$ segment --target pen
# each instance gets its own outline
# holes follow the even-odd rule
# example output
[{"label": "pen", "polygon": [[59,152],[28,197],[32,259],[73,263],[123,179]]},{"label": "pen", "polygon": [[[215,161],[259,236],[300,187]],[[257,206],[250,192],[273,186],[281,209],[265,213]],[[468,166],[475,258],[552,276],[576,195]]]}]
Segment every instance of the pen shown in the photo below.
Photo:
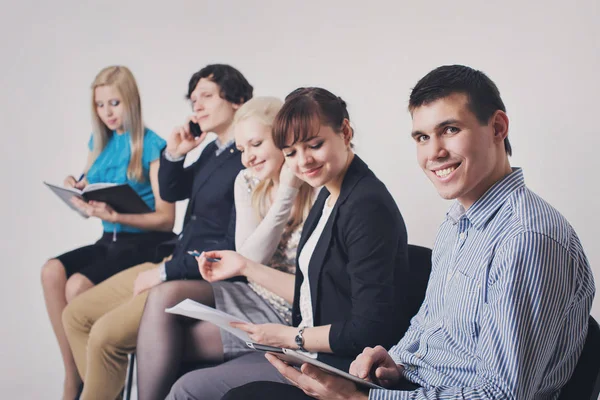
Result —
[{"label": "pen", "polygon": [[[198,257],[202,254],[198,252],[194,250],[195,251],[188,251],[187,253],[195,257]],[[218,262],[221,260],[217,258],[205,257],[207,261],[212,262]]]},{"label": "pen", "polygon": [[77,183],[81,182],[81,180],[85,177],[85,173],[82,173],[78,180],[77,179]]}]

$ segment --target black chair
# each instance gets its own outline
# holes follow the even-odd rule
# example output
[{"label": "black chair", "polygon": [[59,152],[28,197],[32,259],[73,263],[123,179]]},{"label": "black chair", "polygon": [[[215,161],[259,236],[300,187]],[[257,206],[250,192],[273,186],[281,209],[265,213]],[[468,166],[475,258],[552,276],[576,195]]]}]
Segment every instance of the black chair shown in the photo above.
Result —
[{"label": "black chair", "polygon": [[408,245],[408,256],[411,274],[411,284],[408,302],[415,308],[411,311],[412,315],[416,314],[425,298],[425,294],[431,271],[432,263],[432,250],[425,247],[414,245]]},{"label": "black chair", "polygon": [[558,400],[597,400],[600,393],[600,328],[597,322],[590,315],[588,326],[588,332],[582,352],[571,377],[567,383],[563,388]]},{"label": "black chair", "polygon": [[133,383],[133,379],[135,363],[135,353],[130,353],[129,358],[128,369],[127,376],[123,392],[123,400],[129,400],[131,399],[131,395]]}]

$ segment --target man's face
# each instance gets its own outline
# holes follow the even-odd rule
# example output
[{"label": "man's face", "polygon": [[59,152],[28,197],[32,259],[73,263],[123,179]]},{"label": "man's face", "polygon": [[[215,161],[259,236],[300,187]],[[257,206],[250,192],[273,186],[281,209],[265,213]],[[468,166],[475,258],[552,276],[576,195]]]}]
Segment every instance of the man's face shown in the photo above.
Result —
[{"label": "man's face", "polygon": [[494,139],[494,123],[482,125],[468,107],[468,98],[466,94],[456,93],[416,108],[412,111],[413,129],[412,135],[417,145],[417,158],[420,166],[436,188],[441,197],[445,199],[456,199],[467,209],[496,181],[498,164],[498,139]]},{"label": "man's face", "polygon": [[236,111],[239,107],[239,105],[231,103],[220,97],[220,86],[208,78],[201,78],[198,83],[195,89],[190,96],[192,107],[202,131],[219,133],[231,125]]}]

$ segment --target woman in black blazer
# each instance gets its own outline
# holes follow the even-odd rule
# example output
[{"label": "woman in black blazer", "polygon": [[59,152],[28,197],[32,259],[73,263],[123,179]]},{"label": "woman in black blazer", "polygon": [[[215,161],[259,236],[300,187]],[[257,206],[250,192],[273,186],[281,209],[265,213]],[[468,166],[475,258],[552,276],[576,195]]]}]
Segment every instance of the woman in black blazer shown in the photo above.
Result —
[{"label": "woman in black blazer", "polygon": [[[323,187],[305,223],[298,249],[296,276],[288,279],[275,270],[250,261],[232,251],[207,252],[199,258],[200,272],[208,282],[242,275],[279,294],[293,303],[293,327],[276,324],[235,324],[246,332],[255,343],[304,350],[323,361],[347,370],[351,361],[367,346],[381,345],[389,347],[400,339],[420,305],[410,303],[411,272],[408,262],[406,229],[401,215],[392,197],[385,186],[353,151],[351,141],[353,135],[345,102],[326,90],[318,88],[300,88],[289,95],[273,126],[274,141],[286,156],[286,165],[300,178],[314,187]],[[230,388],[257,380],[285,382],[284,378],[272,367],[260,352],[255,352],[220,365],[191,372],[183,376],[173,387],[169,399],[176,399],[185,393],[186,398],[217,399]],[[206,257],[221,258],[220,262],[209,262]]]}]

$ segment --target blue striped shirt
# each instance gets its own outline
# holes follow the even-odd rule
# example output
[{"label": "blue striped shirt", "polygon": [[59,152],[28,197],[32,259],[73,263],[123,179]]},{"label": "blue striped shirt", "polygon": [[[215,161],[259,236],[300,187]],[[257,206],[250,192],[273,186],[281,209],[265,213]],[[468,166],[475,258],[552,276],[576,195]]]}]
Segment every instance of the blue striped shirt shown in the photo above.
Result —
[{"label": "blue striped shirt", "polygon": [[422,387],[413,391],[371,390],[369,399],[556,399],[562,386],[568,381],[583,347],[587,331],[588,318],[595,290],[592,273],[578,237],[566,219],[546,202],[526,187],[521,169],[514,169],[511,173],[493,186],[466,211],[457,201],[453,204],[439,230],[432,254],[432,271],[424,302],[406,334],[389,352],[395,362],[404,366],[403,377]]}]

